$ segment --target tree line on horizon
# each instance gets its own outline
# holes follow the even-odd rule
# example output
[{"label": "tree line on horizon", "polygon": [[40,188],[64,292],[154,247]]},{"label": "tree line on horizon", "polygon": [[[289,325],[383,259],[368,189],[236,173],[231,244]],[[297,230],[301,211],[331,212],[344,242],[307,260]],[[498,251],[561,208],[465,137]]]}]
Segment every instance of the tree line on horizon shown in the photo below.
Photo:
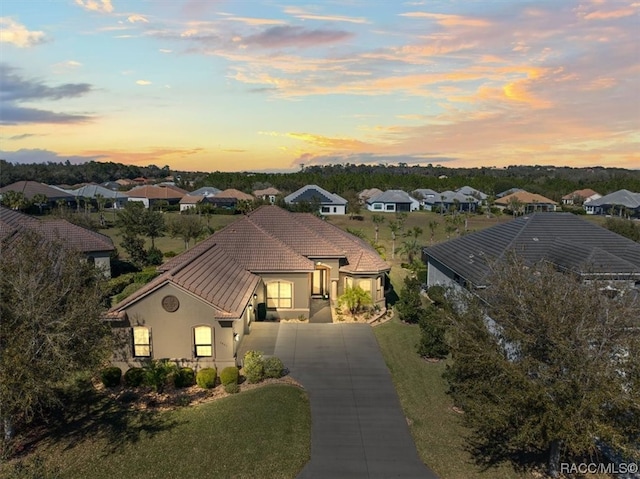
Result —
[{"label": "tree line on horizon", "polygon": [[214,186],[220,189],[234,188],[250,193],[255,189],[272,186],[284,192],[292,192],[307,184],[316,184],[334,193],[341,194],[347,191],[361,191],[368,188],[413,190],[420,188],[430,188],[437,191],[452,190],[468,185],[492,196],[515,187],[546,196],[558,202],[563,195],[579,189],[590,188],[604,195],[621,188],[640,193],[640,170],[601,167],[583,168],[536,166],[510,166],[506,168],[452,168],[440,165],[412,166],[402,163],[395,165],[342,164],[310,166],[291,173],[241,172],[197,172],[172,170],[167,166],[159,167],[155,165],[140,166],[109,162],[89,162],[81,164],[53,163],[14,164],[0,159],[0,187],[22,180],[31,180],[54,185],[76,185],[82,183],[101,183],[118,179],[144,177],[160,181],[169,176],[173,176],[178,186],[191,190],[204,186]]}]

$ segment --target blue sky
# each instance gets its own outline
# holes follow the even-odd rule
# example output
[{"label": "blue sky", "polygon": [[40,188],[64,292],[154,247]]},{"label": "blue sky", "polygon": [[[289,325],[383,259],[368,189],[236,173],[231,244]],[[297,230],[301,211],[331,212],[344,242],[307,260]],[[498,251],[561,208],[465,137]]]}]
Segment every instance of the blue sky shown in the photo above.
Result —
[{"label": "blue sky", "polygon": [[640,4],[636,1],[412,1],[404,2],[328,1],[315,3],[255,1],[143,1],[98,0],[4,1],[0,9],[0,157],[16,162],[81,161],[93,160],[156,165],[188,170],[296,170],[302,164],[375,163],[443,164],[454,167],[528,164],[640,168],[640,41]]}]

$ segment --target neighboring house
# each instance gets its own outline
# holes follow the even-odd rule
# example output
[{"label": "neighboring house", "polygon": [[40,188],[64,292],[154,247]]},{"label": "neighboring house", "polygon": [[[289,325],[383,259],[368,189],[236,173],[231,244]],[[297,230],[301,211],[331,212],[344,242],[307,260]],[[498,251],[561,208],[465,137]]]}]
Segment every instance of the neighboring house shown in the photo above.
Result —
[{"label": "neighboring house", "polygon": [[0,188],[0,199],[2,194],[8,191],[13,191],[22,193],[26,199],[31,200],[38,194],[46,196],[48,205],[51,207],[55,207],[58,200],[64,201],[67,205],[75,201],[74,196],[65,190],[56,188],[45,184],[33,181],[19,181]]},{"label": "neighboring house", "polygon": [[406,192],[402,190],[388,190],[383,193],[368,199],[366,202],[366,206],[368,210],[378,212],[409,212],[419,210],[420,206],[419,201],[412,197]]},{"label": "neighboring house", "polygon": [[528,264],[544,261],[552,263],[558,270],[578,274],[586,280],[592,277],[605,277],[612,281],[612,288],[616,285],[640,288],[640,244],[619,235],[570,213],[536,213],[526,216],[423,249],[423,259],[427,265],[427,284],[460,287],[472,290],[489,286],[488,281],[494,263],[505,259],[509,253],[516,253]]},{"label": "neighboring house", "polygon": [[342,215],[346,214],[347,201],[338,195],[330,192],[316,185],[307,185],[292,193],[284,198],[285,203],[292,205],[297,205],[305,202],[310,204],[315,203],[319,203],[319,212],[323,215]]},{"label": "neighboring house", "polygon": [[532,193],[522,190],[500,198],[495,200],[494,205],[501,210],[510,209],[515,205],[517,205],[519,209],[518,213],[526,214],[534,212],[543,212],[556,211],[557,203],[550,199],[538,194]]},{"label": "neighboring house", "polygon": [[110,190],[116,191],[120,190],[121,186],[121,185],[114,181],[107,181],[103,183],[102,182],[101,186]]},{"label": "neighboring house", "polygon": [[215,195],[206,197],[203,201],[207,203],[210,203],[217,207],[234,209],[237,205],[239,201],[253,201],[256,199],[251,195],[235,189],[227,189],[215,194]]},{"label": "neighboring house", "polygon": [[197,195],[187,194],[181,198],[179,202],[180,208],[180,213],[187,210],[196,208],[198,204],[202,203],[205,196],[201,195]]},{"label": "neighboring house", "polygon": [[193,191],[188,194],[192,196],[197,196],[201,195],[207,197],[216,195],[217,193],[221,192],[221,190],[217,188],[210,186],[205,186]]},{"label": "neighboring house", "polygon": [[412,192],[413,196],[419,200],[422,208],[428,211],[434,211],[441,202],[441,198],[439,193],[434,190],[430,189],[417,189]]},{"label": "neighboring house", "polygon": [[120,187],[127,188],[131,187],[136,185],[137,183],[130,179],[129,179],[123,178],[125,179],[119,179],[115,181]]},{"label": "neighboring house", "polygon": [[469,186],[464,186],[456,190],[456,193],[459,193],[467,197],[472,197],[478,200],[479,203],[485,205],[488,195],[481,191]]},{"label": "neighboring house", "polygon": [[512,188],[507,190],[506,190],[497,194],[496,197],[496,198],[500,198],[513,194],[513,193],[526,191],[520,188]]},{"label": "neighboring house", "polygon": [[275,206],[267,205],[254,210],[160,267],[161,275],[110,310],[108,317],[116,331],[127,339],[128,346],[117,352],[115,364],[124,368],[136,365],[149,358],[172,358],[184,365],[201,367],[212,366],[219,368],[236,364],[238,347],[254,319],[309,317],[312,299],[329,297],[333,302],[349,286],[359,286],[370,292],[376,305],[384,307],[385,274],[391,269],[368,243],[308,213],[292,213]]},{"label": "neighboring house", "polygon": [[128,191],[124,192],[127,196],[129,201],[135,201],[142,202],[147,209],[159,201],[165,201],[171,205],[178,204],[181,198],[182,198],[188,193],[184,190],[174,186],[167,186],[147,185],[134,188]]},{"label": "neighboring house", "polygon": [[602,197],[603,196],[591,189],[584,189],[580,190],[577,190],[562,197],[562,204],[567,205],[581,205],[585,204]]},{"label": "neighboring house", "polygon": [[255,190],[252,195],[257,198],[264,200],[262,201],[267,201],[271,204],[275,204],[277,197],[282,194],[278,189],[272,187],[264,189]]},{"label": "neighboring house", "polygon": [[112,190],[96,184],[89,184],[75,190],[70,190],[69,193],[73,195],[76,199],[81,198],[89,198],[97,207],[97,200],[99,196],[106,200],[104,207],[109,208],[118,209],[123,208],[128,200],[128,196],[122,192]]},{"label": "neighboring house", "polygon": [[451,191],[445,191],[440,194],[440,203],[437,205],[445,212],[451,211],[466,212],[472,212],[476,211],[480,202],[479,200],[472,196],[463,194],[463,193]]},{"label": "neighboring house", "polygon": [[383,193],[383,191],[377,188],[370,188],[372,189],[368,189],[362,190],[359,194],[358,192],[358,197],[360,201],[362,204],[366,204],[367,200],[371,198],[379,195]]},{"label": "neighboring house", "polygon": [[607,215],[624,217],[624,216],[640,218],[640,193],[631,192],[625,189],[622,189],[604,196],[598,199],[593,200],[584,205],[587,214]]},{"label": "neighboring house", "polygon": [[47,240],[60,240],[70,247],[85,254],[94,264],[104,272],[105,276],[110,277],[111,273],[110,257],[115,248],[111,239],[107,236],[73,224],[64,219],[40,220],[25,214],[2,207],[0,207],[0,241],[26,230],[34,231],[42,235]]}]

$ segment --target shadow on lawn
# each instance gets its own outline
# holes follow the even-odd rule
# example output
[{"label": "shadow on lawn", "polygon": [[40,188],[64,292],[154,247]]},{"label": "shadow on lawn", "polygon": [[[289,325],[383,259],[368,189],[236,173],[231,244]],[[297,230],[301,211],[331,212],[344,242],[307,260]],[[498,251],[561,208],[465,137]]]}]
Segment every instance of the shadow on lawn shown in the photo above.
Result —
[{"label": "shadow on lawn", "polygon": [[130,444],[138,442],[142,437],[151,437],[158,433],[172,429],[180,424],[175,418],[168,414],[152,409],[138,409],[130,407],[130,401],[135,400],[135,393],[127,397],[128,400],[117,400],[101,392],[97,391],[90,385],[83,385],[61,394],[61,407],[51,410],[47,416],[46,423],[39,428],[34,429],[34,433],[23,445],[25,453],[34,449],[42,442],[49,441],[65,445],[63,449],[68,450],[87,440],[96,441],[104,440],[106,444],[103,452],[105,456],[122,450]]}]

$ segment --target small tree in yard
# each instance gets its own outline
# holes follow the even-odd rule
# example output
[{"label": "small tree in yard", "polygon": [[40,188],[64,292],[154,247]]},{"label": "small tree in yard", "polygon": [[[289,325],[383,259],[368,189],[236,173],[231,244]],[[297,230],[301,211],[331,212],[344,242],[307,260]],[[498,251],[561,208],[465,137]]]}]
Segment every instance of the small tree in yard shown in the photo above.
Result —
[{"label": "small tree in yard", "polygon": [[249,383],[256,383],[262,381],[265,373],[264,368],[264,363],[263,354],[259,351],[249,351],[244,355],[243,366],[243,372]]},{"label": "small tree in yard", "polygon": [[351,314],[356,314],[373,303],[370,293],[358,286],[353,287],[347,287],[344,293],[338,298],[338,305],[341,307],[346,306]]},{"label": "small tree in yard", "polygon": [[0,245],[0,415],[5,440],[10,440],[16,428],[29,423],[34,417],[59,400],[54,391],[74,373],[97,370],[109,353],[110,328],[100,320],[103,287],[101,275],[81,254],[70,250],[63,243],[46,241],[35,233],[23,232],[19,236],[5,239]]},{"label": "small tree in yard", "polygon": [[443,359],[449,354],[449,347],[446,341],[446,318],[444,317],[444,311],[440,310],[434,306],[431,305],[421,310],[418,322],[421,334],[418,349],[418,354],[422,357],[437,359]]},{"label": "small tree in yard", "polygon": [[395,306],[397,312],[400,320],[405,322],[414,324],[418,322],[421,316],[421,312],[423,304],[420,294],[420,283],[418,279],[408,275],[404,280],[404,285],[400,293],[400,298]]},{"label": "small tree in yard", "polygon": [[481,297],[463,296],[459,311],[452,314],[453,326],[450,330],[453,363],[446,374],[454,400],[465,410],[464,420],[473,430],[472,444],[478,461],[488,465],[507,461],[523,467],[523,457],[536,458],[535,465],[546,462],[550,476],[558,477],[560,460],[576,461],[597,453],[596,440],[622,453],[632,453],[640,431],[640,336],[638,332],[640,317],[640,299],[632,291],[620,291],[614,298],[606,293],[605,284],[597,280],[584,282],[568,273],[559,273],[548,265],[526,266],[515,258],[494,270],[489,287],[479,292]]}]

